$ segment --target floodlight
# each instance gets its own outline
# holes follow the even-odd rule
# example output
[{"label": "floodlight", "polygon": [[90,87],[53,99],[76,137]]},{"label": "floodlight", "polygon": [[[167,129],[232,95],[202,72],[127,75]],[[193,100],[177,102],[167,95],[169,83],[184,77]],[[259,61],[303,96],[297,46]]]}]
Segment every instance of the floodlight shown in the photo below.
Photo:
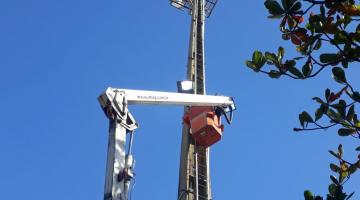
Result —
[{"label": "floodlight", "polygon": [[[174,7],[181,10],[186,10],[184,9],[191,11],[188,13],[192,13],[191,12],[194,7],[193,3],[197,1],[191,0],[170,0],[170,4]],[[210,16],[214,8],[217,3],[218,0],[201,0],[204,1],[204,8],[205,16],[208,17]]]},{"label": "floodlight", "polygon": [[193,81],[185,80],[187,81],[177,81],[177,86],[179,94],[180,93],[193,93],[194,89],[193,91]]},{"label": "floodlight", "polygon": [[170,3],[172,6],[178,9],[182,9],[184,7],[185,3],[184,4],[183,0],[171,0]]}]

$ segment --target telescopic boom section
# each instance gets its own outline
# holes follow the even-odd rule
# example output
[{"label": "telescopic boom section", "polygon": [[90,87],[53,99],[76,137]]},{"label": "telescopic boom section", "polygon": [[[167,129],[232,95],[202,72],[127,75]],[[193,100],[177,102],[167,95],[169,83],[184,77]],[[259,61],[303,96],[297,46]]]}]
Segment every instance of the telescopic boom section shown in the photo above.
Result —
[{"label": "telescopic boom section", "polygon": [[232,98],[224,96],[203,95],[189,94],[181,93],[163,92],[155,91],[135,90],[108,88],[99,98],[100,103],[103,109],[108,106],[109,101],[114,105],[122,105],[124,102],[124,97],[128,105],[141,104],[164,105],[174,105],[197,106],[217,106],[225,108],[230,107],[234,110],[235,106]]}]

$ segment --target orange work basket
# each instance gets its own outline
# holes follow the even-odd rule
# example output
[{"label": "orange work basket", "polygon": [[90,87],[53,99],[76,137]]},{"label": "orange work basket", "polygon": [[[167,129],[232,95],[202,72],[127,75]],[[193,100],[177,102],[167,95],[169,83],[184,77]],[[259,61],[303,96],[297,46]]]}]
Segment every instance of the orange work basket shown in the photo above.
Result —
[{"label": "orange work basket", "polygon": [[214,107],[204,107],[198,106],[200,107],[190,107],[186,113],[183,118],[184,122],[190,127],[190,132],[197,145],[208,147],[221,140],[222,134],[224,127],[221,123],[221,118],[216,113]]}]

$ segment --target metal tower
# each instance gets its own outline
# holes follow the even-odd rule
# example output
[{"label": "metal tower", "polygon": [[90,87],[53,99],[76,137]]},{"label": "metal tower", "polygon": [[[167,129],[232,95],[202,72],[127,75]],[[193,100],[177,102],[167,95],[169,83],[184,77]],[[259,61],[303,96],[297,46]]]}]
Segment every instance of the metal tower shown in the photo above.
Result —
[{"label": "metal tower", "polygon": [[[178,200],[212,200],[209,167],[209,148],[205,148],[197,145],[190,135],[190,131],[188,127],[184,125],[182,132],[182,137],[180,161],[179,181],[178,192]],[[189,50],[187,69],[187,79],[192,81],[194,86],[193,90],[195,94],[206,94],[205,79],[204,44],[204,38],[205,18],[210,16],[218,0],[170,0],[171,5],[179,9],[183,9],[188,10],[191,16],[191,26]],[[185,107],[186,112],[187,107]]]}]

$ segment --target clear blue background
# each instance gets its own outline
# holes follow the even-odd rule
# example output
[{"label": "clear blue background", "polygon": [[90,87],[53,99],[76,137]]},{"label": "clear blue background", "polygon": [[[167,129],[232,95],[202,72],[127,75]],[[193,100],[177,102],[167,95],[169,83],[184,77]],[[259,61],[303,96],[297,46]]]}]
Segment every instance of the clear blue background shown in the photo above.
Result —
[{"label": "clear blue background", "polygon": [[[0,199],[59,200],[102,199],[104,182],[107,141],[108,120],[102,112],[96,98],[108,86],[123,88],[170,91],[176,91],[176,81],[185,79],[190,19],[188,15],[169,6],[168,1],[110,0],[106,1],[84,0],[1,0],[0,5],[0,160]],[[281,40],[278,30],[278,21],[266,19],[267,14],[262,1],[220,0],[213,14],[207,22],[206,37],[207,90],[209,94],[219,93],[235,97],[238,107],[233,125],[226,126],[223,140],[211,148],[211,169],[213,196],[215,200],[240,199],[303,199],[303,190],[310,189],[319,194],[325,194],[331,173],[328,164],[335,161],[326,151],[330,149],[336,149],[338,143],[344,143],[346,153],[352,152],[357,145],[353,139],[336,137],[336,129],[300,134],[292,132],[292,128],[298,125],[297,115],[304,109],[313,111],[316,105],[310,97],[322,95],[327,86],[337,90],[341,87],[332,81],[328,70],[315,79],[304,81],[294,81],[287,78],[275,80],[253,72],[244,66],[244,61],[250,57],[255,49],[276,51],[279,45],[292,48],[289,43]],[[136,133],[134,151],[137,161],[136,171],[137,175],[133,199],[167,200],[176,199],[177,193],[182,107],[135,106],[130,109],[141,126]],[[360,187],[359,174],[355,174],[346,188],[350,192]],[[356,88],[360,88],[360,82],[356,75],[349,78]],[[287,56],[296,56],[295,51],[291,48]],[[347,154],[348,159],[356,158],[353,154]],[[359,69],[347,71],[359,74]]]}]

